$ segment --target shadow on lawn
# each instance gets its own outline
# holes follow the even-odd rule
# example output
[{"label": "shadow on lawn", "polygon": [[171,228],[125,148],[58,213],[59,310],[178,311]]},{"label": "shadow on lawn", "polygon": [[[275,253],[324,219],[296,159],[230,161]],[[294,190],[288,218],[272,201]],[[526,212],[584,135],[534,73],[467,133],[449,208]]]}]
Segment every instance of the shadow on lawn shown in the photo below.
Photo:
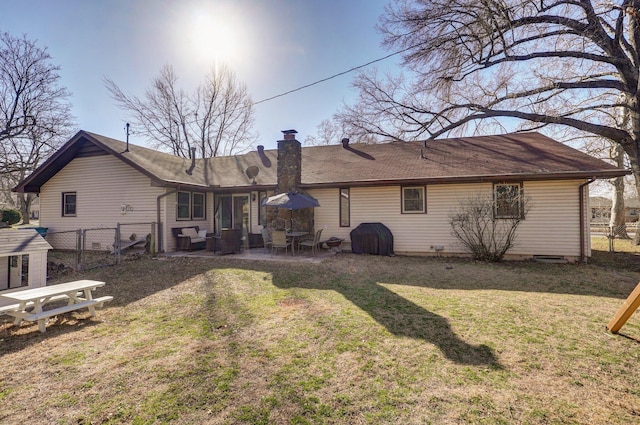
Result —
[{"label": "shadow on lawn", "polygon": [[[76,312],[55,316],[49,320],[45,333],[41,333],[38,328],[37,322],[30,322],[24,321],[21,325],[17,327],[13,325],[13,319],[8,316],[0,316],[0,356],[21,350],[32,344],[38,344],[50,338],[57,338],[63,336],[68,338],[70,334],[75,333],[82,329],[89,328],[99,325],[101,321],[99,317],[93,318],[86,311],[78,313]],[[101,310],[97,310],[98,316]]]},{"label": "shadow on lawn", "polygon": [[376,283],[356,283],[352,285],[319,282],[301,277],[292,279],[290,273],[281,269],[271,271],[274,285],[282,289],[295,288],[330,290],[335,290],[369,315],[392,334],[397,336],[423,340],[438,347],[446,358],[458,364],[477,365],[489,365],[495,368],[502,368],[491,348],[485,345],[476,346],[469,344],[462,339],[452,330],[448,320],[415,304],[382,286]]},{"label": "shadow on lawn", "polygon": [[[96,318],[92,318],[86,309],[55,316],[48,321],[45,333],[39,332],[37,323],[24,321],[19,327],[15,327],[10,316],[0,316],[0,355],[19,350],[28,345],[34,344],[88,327],[98,325],[105,316],[104,309],[122,307],[141,300],[154,294],[171,288],[210,269],[210,265],[204,262],[192,259],[183,259],[179,262],[146,259],[141,261],[132,261],[113,267],[108,267],[82,272],[71,271],[61,274],[47,284],[53,284],[82,279],[93,279],[107,282],[106,286],[95,289],[94,297],[109,295],[114,296],[113,300],[105,304],[103,308],[96,309]],[[47,305],[46,309],[54,308],[56,304],[52,303]]]}]

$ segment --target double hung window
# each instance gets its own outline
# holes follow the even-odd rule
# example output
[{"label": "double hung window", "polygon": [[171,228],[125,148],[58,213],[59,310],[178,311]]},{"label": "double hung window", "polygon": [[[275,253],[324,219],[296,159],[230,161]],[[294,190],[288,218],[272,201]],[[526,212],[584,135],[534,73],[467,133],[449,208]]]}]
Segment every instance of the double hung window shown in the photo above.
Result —
[{"label": "double hung window", "polygon": [[401,199],[402,206],[402,213],[406,213],[410,214],[415,213],[426,213],[426,188],[423,186],[413,186],[409,187],[402,187],[402,201]]},{"label": "double hung window", "polygon": [[176,214],[177,220],[204,220],[206,217],[206,197],[205,193],[197,192],[189,192],[179,191],[177,194],[177,212]]},{"label": "double hung window", "polygon": [[77,213],[77,196],[76,192],[62,192],[62,217],[75,217]]},{"label": "double hung window", "polygon": [[523,191],[521,183],[496,183],[494,186],[494,217],[497,219],[520,219],[524,218],[523,203]]}]

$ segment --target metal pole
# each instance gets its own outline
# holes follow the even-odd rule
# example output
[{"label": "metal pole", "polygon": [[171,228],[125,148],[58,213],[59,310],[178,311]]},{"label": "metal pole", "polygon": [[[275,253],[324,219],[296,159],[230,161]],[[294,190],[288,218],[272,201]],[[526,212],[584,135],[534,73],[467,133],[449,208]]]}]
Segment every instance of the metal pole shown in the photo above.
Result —
[{"label": "metal pole", "polygon": [[609,242],[609,252],[614,252],[614,241],[615,235],[614,226],[612,225],[609,226],[610,231],[608,236]]},{"label": "metal pole", "polygon": [[121,250],[122,246],[121,241],[121,226],[118,222],[115,230],[114,253],[114,264],[119,264],[121,261]]},{"label": "metal pole", "polygon": [[151,226],[151,231],[150,235],[151,235],[150,241],[149,252],[152,256],[156,256],[156,244],[155,246],[156,240],[156,236],[155,238],[156,232],[156,223],[152,221]]},{"label": "metal pole", "polygon": [[81,252],[81,256],[80,271],[84,271],[85,267],[85,260],[86,240],[86,234],[87,230],[85,229],[86,230],[82,230],[82,244],[81,242],[82,247]]}]

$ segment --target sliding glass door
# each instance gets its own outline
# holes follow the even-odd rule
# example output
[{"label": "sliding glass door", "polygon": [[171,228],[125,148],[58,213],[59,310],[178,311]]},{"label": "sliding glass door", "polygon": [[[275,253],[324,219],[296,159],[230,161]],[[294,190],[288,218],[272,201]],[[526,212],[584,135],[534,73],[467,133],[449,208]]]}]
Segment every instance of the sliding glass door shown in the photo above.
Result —
[{"label": "sliding glass door", "polygon": [[250,203],[248,194],[225,194],[225,195],[215,195],[215,230],[217,234],[223,229],[228,228],[241,229],[244,236],[248,232],[250,217]]}]

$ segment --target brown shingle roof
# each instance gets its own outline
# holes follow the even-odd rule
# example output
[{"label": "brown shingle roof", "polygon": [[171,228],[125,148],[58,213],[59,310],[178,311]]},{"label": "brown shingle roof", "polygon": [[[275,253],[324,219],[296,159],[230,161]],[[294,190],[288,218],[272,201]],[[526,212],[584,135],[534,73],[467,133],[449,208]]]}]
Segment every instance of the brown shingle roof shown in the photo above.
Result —
[{"label": "brown shingle roof", "polygon": [[[585,178],[595,177],[608,178],[629,173],[538,133],[513,134],[443,139],[424,142],[395,142],[380,144],[352,144],[346,148],[341,145],[302,147],[302,186],[307,187],[323,187],[343,185],[370,185],[375,184],[471,182],[516,179],[529,180]],[[133,145],[125,152],[126,143],[82,130],[41,167],[17,187],[18,191],[39,191],[39,187],[77,154],[81,145],[97,147],[107,151],[147,175],[159,184],[218,188],[222,189],[245,188],[274,188],[277,182],[277,150],[267,150],[261,155],[255,151],[240,155],[197,159],[191,176],[185,171],[190,168],[191,160]],[[250,165],[260,168],[254,184],[245,172]]]},{"label": "brown shingle roof", "polygon": [[334,182],[423,180],[431,182],[441,182],[516,179],[550,179],[597,176],[602,177],[622,174],[622,170],[538,133],[521,133],[516,134],[431,140],[425,142],[397,142],[375,145],[351,145],[352,150],[337,146],[303,149],[303,184],[325,183],[328,176]]}]

